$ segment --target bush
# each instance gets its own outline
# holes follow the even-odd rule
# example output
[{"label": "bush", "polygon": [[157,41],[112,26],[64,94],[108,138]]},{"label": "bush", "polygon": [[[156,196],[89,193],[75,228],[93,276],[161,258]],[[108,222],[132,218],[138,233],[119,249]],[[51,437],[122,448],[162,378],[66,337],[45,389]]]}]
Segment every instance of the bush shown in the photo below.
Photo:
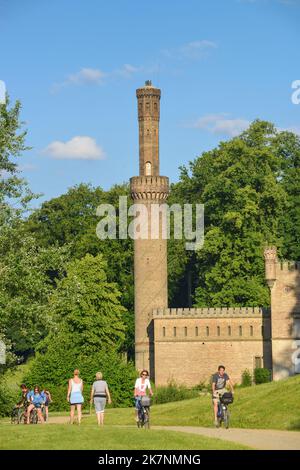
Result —
[{"label": "bush", "polygon": [[175,381],[171,380],[167,386],[161,386],[156,388],[153,399],[153,404],[159,404],[177,401],[183,400],[196,397],[200,394],[197,389],[189,389],[183,385],[177,385]]},{"label": "bush", "polygon": [[10,415],[11,412],[14,406],[18,401],[18,393],[10,389],[7,385],[5,381],[2,381],[0,385],[0,416],[2,417]]},{"label": "bush", "polygon": [[252,385],[253,378],[252,380],[252,375],[248,369],[247,370],[246,368],[242,374],[242,378],[241,387],[248,387]]},{"label": "bush", "polygon": [[269,369],[263,368],[256,368],[254,371],[254,379],[256,384],[260,384],[269,382],[271,379],[271,373]]}]

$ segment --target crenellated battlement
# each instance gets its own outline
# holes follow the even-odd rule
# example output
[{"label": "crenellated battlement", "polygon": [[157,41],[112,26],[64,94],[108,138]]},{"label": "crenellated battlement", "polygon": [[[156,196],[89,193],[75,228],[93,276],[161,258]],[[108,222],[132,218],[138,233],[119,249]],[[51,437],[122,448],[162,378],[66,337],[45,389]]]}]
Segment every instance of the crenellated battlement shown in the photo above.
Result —
[{"label": "crenellated battlement", "polygon": [[280,271],[290,272],[293,271],[297,270],[300,271],[300,261],[295,262],[293,261],[284,261],[282,262],[277,262],[277,266]]},{"label": "crenellated battlement", "polygon": [[131,195],[132,199],[137,200],[141,199],[144,200],[148,199],[152,200],[158,199],[163,200],[167,199],[169,192],[169,178],[164,176],[135,176],[130,179],[130,185]]},{"label": "crenellated battlement", "polygon": [[268,308],[256,307],[215,307],[217,308],[209,307],[204,307],[202,308],[162,308],[154,309],[152,313],[153,319],[160,318],[225,318],[223,317],[232,318],[244,317],[247,318],[263,318],[270,317],[270,311]]}]

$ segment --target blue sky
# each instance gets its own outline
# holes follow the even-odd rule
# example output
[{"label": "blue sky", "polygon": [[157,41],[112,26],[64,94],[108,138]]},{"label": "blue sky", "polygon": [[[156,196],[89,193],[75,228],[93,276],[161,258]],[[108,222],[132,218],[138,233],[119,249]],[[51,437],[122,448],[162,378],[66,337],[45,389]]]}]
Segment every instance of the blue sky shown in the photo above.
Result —
[{"label": "blue sky", "polygon": [[0,0],[0,80],[4,81],[12,100],[20,99],[23,106],[22,117],[28,129],[27,144],[34,147],[20,159],[20,166],[33,191],[45,194],[40,201],[62,194],[70,187],[81,182],[89,182],[107,189],[114,184],[123,182],[138,173],[138,140],[135,89],[149,79],[162,90],[160,136],[161,175],[168,175],[173,183],[178,179],[178,167],[238,132],[255,118],[271,120],[280,128],[291,128],[300,133],[300,107],[291,102],[292,82],[300,78],[300,0],[294,0],[153,0],[149,1],[103,0]]}]

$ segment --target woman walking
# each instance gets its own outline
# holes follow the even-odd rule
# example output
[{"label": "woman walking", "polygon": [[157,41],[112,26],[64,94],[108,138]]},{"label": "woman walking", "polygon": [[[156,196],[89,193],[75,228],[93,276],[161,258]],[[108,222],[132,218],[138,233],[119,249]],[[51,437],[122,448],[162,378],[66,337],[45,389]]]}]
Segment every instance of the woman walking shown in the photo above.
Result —
[{"label": "woman walking", "polygon": [[103,378],[102,372],[96,372],[96,380],[93,384],[91,389],[91,393],[90,402],[94,402],[95,410],[96,412],[98,425],[104,426],[104,414],[106,403],[106,399],[110,405],[111,403],[111,398],[107,383]]},{"label": "woman walking", "polygon": [[71,405],[70,414],[70,424],[73,424],[74,420],[75,407],[77,407],[78,423],[79,425],[81,422],[81,415],[82,417],[81,409],[84,399],[82,394],[83,390],[83,381],[79,377],[80,373],[78,369],[75,369],[73,378],[69,380],[69,384],[68,388],[67,399]]}]

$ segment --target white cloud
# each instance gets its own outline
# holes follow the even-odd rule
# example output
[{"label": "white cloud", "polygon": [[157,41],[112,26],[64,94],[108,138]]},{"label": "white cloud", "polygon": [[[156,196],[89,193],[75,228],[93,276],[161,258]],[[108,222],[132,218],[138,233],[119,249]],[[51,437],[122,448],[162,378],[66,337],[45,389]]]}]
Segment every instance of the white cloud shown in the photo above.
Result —
[{"label": "white cloud", "polygon": [[105,73],[98,69],[88,68],[82,68],[79,72],[69,75],[67,80],[69,83],[80,84],[78,85],[84,84],[88,84],[92,83],[97,84],[102,84],[104,79],[106,75]]},{"label": "white cloud", "polygon": [[137,67],[130,64],[124,64],[121,69],[116,70],[115,74],[118,75],[119,75],[125,78],[131,78],[134,74],[142,71],[142,67]]},{"label": "white cloud", "polygon": [[96,140],[88,136],[76,136],[65,142],[59,141],[54,141],[47,146],[43,151],[43,153],[47,154],[57,159],[100,160],[105,158],[105,154],[102,148],[96,144]]},{"label": "white cloud", "polygon": [[92,85],[90,84],[98,85],[102,85],[105,78],[106,78],[107,74],[102,71],[98,69],[88,68],[81,68],[78,72],[68,75],[66,79],[62,82],[53,84],[52,88],[52,92],[55,93],[68,86],[73,85]]},{"label": "white cloud", "polygon": [[233,137],[238,135],[250,125],[250,121],[240,118],[236,118],[232,119],[227,115],[229,114],[222,113],[218,114],[212,114],[204,116],[196,120],[190,127],[206,130],[214,134],[220,134],[227,135]]},{"label": "white cloud", "polygon": [[162,52],[164,55],[170,58],[184,59],[197,60],[205,57],[210,50],[217,48],[217,44],[215,42],[208,40],[197,40],[185,44],[177,48],[173,49],[164,49]]}]

